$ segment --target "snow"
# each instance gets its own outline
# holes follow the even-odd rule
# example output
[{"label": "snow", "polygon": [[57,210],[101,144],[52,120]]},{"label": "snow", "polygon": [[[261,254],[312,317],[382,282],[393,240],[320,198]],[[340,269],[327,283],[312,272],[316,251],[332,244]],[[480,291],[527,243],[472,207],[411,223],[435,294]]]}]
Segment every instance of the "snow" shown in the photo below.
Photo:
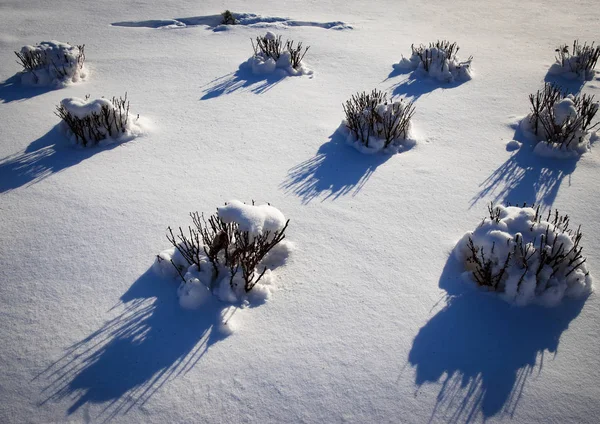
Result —
[{"label": "snow", "polygon": [[88,74],[82,58],[83,52],[78,46],[73,46],[67,43],[51,40],[53,41],[44,41],[34,46],[30,45],[23,46],[20,50],[21,54],[26,57],[40,57],[41,64],[33,70],[24,70],[21,74],[21,83],[25,85],[34,86],[55,86],[60,87],[70,83],[76,83],[86,79]]},{"label": "snow", "polygon": [[80,119],[83,119],[93,114],[100,114],[103,107],[114,110],[114,106],[110,100],[104,98],[98,99],[88,100],[77,98],[65,98],[60,103],[66,110],[70,114]]},{"label": "snow", "polygon": [[[393,68],[401,72],[409,71],[414,71],[418,75],[428,76],[441,82],[447,83],[468,81],[472,78],[471,67],[471,58],[465,61],[460,61],[457,56],[455,51],[452,53],[444,47],[436,47],[431,44],[428,46],[421,45],[413,49],[412,55],[408,58],[403,57],[399,63],[393,65]],[[427,59],[424,60],[419,54],[419,49]]]},{"label": "snow", "polygon": [[[534,202],[569,213],[573,223],[582,225],[584,254],[589,273],[598,279],[600,259],[600,153],[595,146],[575,161],[539,157],[514,123],[529,111],[527,95],[543,87],[557,44],[575,38],[597,40],[598,6],[596,1],[565,1],[527,2],[510,0],[474,7],[473,1],[300,1],[202,2],[187,0],[153,2],[8,0],[0,6],[0,342],[0,423],[288,423],[595,423],[600,415],[599,296],[567,297],[551,309],[535,304],[517,307],[463,279],[464,267],[451,252],[460,236],[478,225],[489,204]],[[171,265],[164,277],[152,269],[157,252],[166,247],[165,227],[189,224],[189,211],[213,211],[231,199],[268,201],[291,220],[285,237],[296,245],[284,266],[275,267],[268,302],[230,303],[211,293],[200,308],[181,308],[178,277]],[[375,88],[415,102],[416,146],[397,155],[364,155],[349,145],[337,129],[344,116],[342,104],[354,93]],[[61,132],[54,111],[63,98],[107,97],[127,91],[133,113],[146,117],[154,126],[144,137],[102,148],[74,149]],[[15,54],[22,46],[53,39],[86,45],[87,80],[61,88],[22,85]],[[474,55],[474,79],[458,86],[390,69],[411,44],[439,38],[459,41],[461,60]],[[238,68],[252,54],[250,40],[268,31],[311,47],[306,57],[315,78],[257,77]],[[111,25],[117,22],[171,21],[179,17],[217,16],[225,9],[300,22],[348,24],[352,31],[269,22],[230,26],[222,32],[206,24],[168,28]],[[577,88],[600,99],[598,74]],[[519,150],[506,152],[508,140],[524,142]]]},{"label": "snow", "polygon": [[231,200],[224,206],[218,208],[218,215],[224,222],[229,223],[235,222],[242,231],[247,231],[252,238],[267,232],[272,233],[282,230],[286,223],[285,216],[276,208],[268,204],[256,205],[249,205],[237,200]]},{"label": "snow", "polygon": [[[466,233],[457,244],[455,251],[458,260],[463,263],[472,278],[478,267],[471,258],[472,254],[469,245],[472,241],[479,258],[484,258],[492,264],[492,275],[501,275],[496,291],[505,301],[523,306],[532,303],[539,303],[545,306],[556,306],[566,297],[580,297],[589,295],[592,291],[592,279],[583,258],[578,256],[576,234],[561,223],[555,223],[551,214],[546,218],[536,218],[536,211],[533,207],[495,206],[493,212],[498,214],[498,219],[485,218],[476,230]],[[564,254],[564,260],[554,267],[553,261],[544,259],[546,253],[550,257]]]},{"label": "snow", "polygon": [[[297,67],[293,68],[290,52],[283,50],[277,60],[260,51],[252,56],[244,63],[239,67],[242,69],[246,68],[251,70],[254,75],[262,76],[276,73],[280,77],[290,76],[313,75],[313,71],[307,67],[303,60]],[[272,32],[268,30],[263,37],[267,40],[272,41],[278,37]],[[285,49],[285,42],[282,42],[283,46],[281,50]]]}]

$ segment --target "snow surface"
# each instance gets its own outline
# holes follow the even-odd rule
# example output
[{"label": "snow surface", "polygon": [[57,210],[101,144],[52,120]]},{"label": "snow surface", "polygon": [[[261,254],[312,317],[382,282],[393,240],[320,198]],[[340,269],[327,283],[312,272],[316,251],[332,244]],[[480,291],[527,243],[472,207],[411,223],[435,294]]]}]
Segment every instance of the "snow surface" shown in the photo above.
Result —
[{"label": "snow surface", "polygon": [[[477,266],[468,259],[472,256],[468,245],[471,240],[477,251],[477,255],[491,261],[493,276],[503,272],[503,276],[496,291],[505,301],[523,306],[534,302],[547,306],[556,306],[566,297],[583,297],[592,293],[592,278],[587,269],[587,265],[583,263],[573,270],[569,263],[579,264],[582,259],[577,259],[576,252],[575,236],[549,220],[541,219],[535,220],[536,210],[531,207],[505,207],[500,205],[494,208],[494,212],[498,214],[498,220],[487,218],[473,231],[467,232],[458,243],[455,249],[456,258],[462,262],[472,278]],[[561,250],[567,258],[555,269],[548,264],[542,265],[542,250],[551,256],[560,254]],[[517,246],[523,246],[523,251],[516,249]],[[509,265],[502,271],[505,264]]]},{"label": "snow surface", "polygon": [[[595,423],[600,415],[599,296],[565,300],[555,308],[513,306],[493,294],[482,293],[461,279],[462,266],[451,253],[458,237],[481,221],[489,201],[537,202],[569,213],[573,223],[582,224],[584,253],[591,275],[600,276],[600,152],[595,147],[576,161],[538,157],[527,142],[516,152],[506,152],[505,143],[518,137],[514,114],[528,112],[527,95],[542,87],[556,46],[569,39],[597,40],[600,14],[597,1],[495,2],[452,1],[262,1],[165,0],[160,2],[7,0],[0,4],[0,320],[0,423],[114,422],[119,423],[447,423]],[[286,265],[275,270],[278,290],[260,307],[240,308],[212,296],[201,309],[180,308],[176,280],[170,283],[150,269],[158,249],[166,245],[165,227],[189,222],[189,211],[210,211],[232,198],[269,200],[290,218],[288,238],[298,245]],[[423,136],[415,147],[397,156],[360,154],[335,131],[344,115],[341,106],[353,93],[376,88],[416,100],[415,126]],[[64,98],[127,91],[132,110],[152,120],[155,128],[142,138],[100,149],[71,149],[56,125],[55,107]],[[49,38],[85,44],[91,79],[60,90],[21,86],[14,50]],[[459,41],[461,52],[475,56],[476,77],[459,87],[398,75],[390,66],[412,42],[443,38]],[[251,54],[250,40],[268,30],[311,46],[307,57],[316,78],[259,79],[236,71]],[[355,29],[336,31],[310,26],[268,27],[235,26],[217,33],[200,25],[168,30],[112,26],[116,22],[216,15],[227,9],[315,22],[345,21]],[[582,91],[600,98],[600,80],[583,84]]]},{"label": "snow surface", "polygon": [[24,46],[20,49],[20,53],[26,56],[35,55],[40,55],[41,59],[45,65],[34,70],[30,71],[25,70],[21,72],[21,83],[25,85],[34,86],[52,86],[59,87],[64,86],[69,83],[76,83],[86,79],[88,75],[84,62],[78,62],[78,57],[83,53],[77,46],[73,46],[67,43],[51,40],[53,41],[44,41],[33,46],[29,45]]}]

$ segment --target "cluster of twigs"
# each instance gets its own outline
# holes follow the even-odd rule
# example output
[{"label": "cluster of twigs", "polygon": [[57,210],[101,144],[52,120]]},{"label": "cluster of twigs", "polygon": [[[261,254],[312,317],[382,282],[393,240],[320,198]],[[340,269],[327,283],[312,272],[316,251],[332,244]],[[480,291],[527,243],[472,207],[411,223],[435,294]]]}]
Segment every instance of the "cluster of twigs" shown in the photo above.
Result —
[{"label": "cluster of twigs", "polygon": [[287,40],[283,43],[281,36],[273,37],[267,35],[256,37],[256,44],[251,40],[255,56],[261,55],[266,58],[271,58],[276,61],[280,58],[281,54],[286,50],[290,55],[290,63],[293,69],[297,69],[300,65],[304,57],[310,46],[302,49],[302,42],[298,42],[298,44],[294,47],[294,41]]},{"label": "cluster of twigs", "polygon": [[[117,136],[126,132],[129,116],[129,103],[126,92],[124,97],[113,97],[111,101],[113,108],[107,105],[103,105],[99,113],[93,112],[82,118],[76,116],[70,113],[62,104],[58,106],[55,114],[65,122],[76,138],[76,142],[86,146],[89,144],[96,144],[100,141],[109,137]],[[90,97],[87,95],[86,100]]]},{"label": "cluster of twigs", "polygon": [[85,60],[84,49],[85,45],[77,45],[79,52],[74,60],[63,53],[62,56],[57,56],[58,61],[56,61],[52,58],[52,54],[53,53],[41,50],[33,50],[22,52],[14,52],[19,59],[17,62],[23,67],[25,71],[31,72],[37,80],[37,76],[35,71],[52,67],[59,78],[64,78],[72,73],[71,69],[74,67],[81,69]]},{"label": "cluster of twigs", "polygon": [[[582,248],[580,244],[582,234],[580,225],[576,230],[569,228],[570,219],[568,215],[560,215],[558,211],[549,210],[544,220],[539,206],[531,205],[536,211],[530,231],[533,231],[533,226],[543,220],[548,223],[545,231],[538,240],[534,237],[532,242],[526,243],[522,235],[518,234],[511,240],[507,240],[507,245],[512,242],[514,247],[507,254],[505,258],[497,258],[494,252],[496,246],[494,242],[488,256],[483,249],[475,245],[471,237],[467,246],[470,251],[467,261],[475,265],[473,276],[477,284],[496,290],[502,289],[504,278],[510,267],[517,266],[522,272],[517,284],[518,290],[526,275],[534,273],[537,287],[557,274],[565,278],[582,266],[586,261],[582,254]],[[488,208],[490,219],[495,222],[499,222],[499,209],[490,204]],[[574,245],[567,251],[563,242],[559,241],[558,234],[567,234]],[[551,275],[540,278],[542,270],[548,265],[552,270]],[[524,202],[523,207],[528,207]],[[499,268],[497,264],[502,264]]]},{"label": "cluster of twigs", "polygon": [[573,142],[579,143],[586,132],[598,126],[599,122],[591,125],[592,120],[596,114],[599,108],[598,103],[594,102],[594,96],[585,94],[575,95],[571,97],[575,108],[577,112],[575,116],[570,116],[561,122],[557,122],[555,107],[561,100],[567,97],[567,93],[558,86],[548,83],[546,83],[543,90],[538,90],[536,94],[531,94],[529,98],[531,105],[531,110],[530,121],[533,127],[535,134],[543,136],[548,143],[553,143],[566,148],[570,147]]},{"label": "cluster of twigs", "polygon": [[[456,42],[451,43],[449,40],[438,40],[437,41],[428,45],[429,46],[421,45],[417,46],[411,45],[412,55],[418,56],[423,65],[425,71],[428,73],[433,62],[439,62],[442,70],[446,59],[447,60],[452,60],[460,49]],[[434,55],[435,53],[435,60],[434,61]],[[473,58],[471,57],[469,61]]]},{"label": "cluster of twigs", "polygon": [[571,52],[567,44],[559,46],[555,51],[557,52],[556,59],[561,65],[563,67],[568,66],[571,71],[579,74],[583,72],[586,74],[593,70],[597,63],[600,57],[600,46],[594,47],[594,41],[590,46],[585,42],[582,46],[578,40],[574,40]]},{"label": "cluster of twigs", "polygon": [[225,10],[221,15],[222,17],[221,24],[226,25],[235,25],[238,23],[233,13],[228,10]]},{"label": "cluster of twigs", "polygon": [[[370,94],[366,92],[358,93],[352,96],[343,106],[346,117],[346,126],[353,133],[354,137],[367,147],[369,147],[369,137],[374,136],[385,140],[384,148],[395,140],[405,139],[410,125],[410,120],[414,113],[414,109],[413,102],[405,102],[401,99],[399,102],[395,102],[388,105],[387,94],[374,88]],[[381,106],[388,106],[383,114]]]},{"label": "cluster of twigs", "polygon": [[[208,220],[196,212],[190,214],[195,227],[189,226],[186,232],[180,226],[178,233],[174,233],[171,227],[168,228],[167,239],[179,252],[189,265],[196,265],[199,270],[204,266],[203,258],[207,257],[213,267],[213,282],[218,280],[221,265],[230,269],[230,286],[234,288],[234,277],[241,268],[245,292],[249,292],[261,280],[268,267],[263,267],[262,271],[257,275],[257,267],[270,250],[284,239],[289,220],[282,229],[274,232],[267,231],[252,237],[248,231],[242,231],[236,222],[226,223],[216,214],[211,215]],[[183,271],[171,260],[171,262],[184,282],[185,280]]]}]

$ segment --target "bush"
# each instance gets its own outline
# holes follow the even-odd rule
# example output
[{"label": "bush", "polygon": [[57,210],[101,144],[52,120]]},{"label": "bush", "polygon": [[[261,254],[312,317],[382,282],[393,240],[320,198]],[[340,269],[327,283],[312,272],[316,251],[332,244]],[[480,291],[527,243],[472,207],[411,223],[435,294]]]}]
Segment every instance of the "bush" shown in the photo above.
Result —
[{"label": "bush", "polygon": [[222,18],[221,23],[223,25],[235,25],[238,23],[233,13],[228,10],[226,10],[221,14]]},{"label": "bush", "polygon": [[63,99],[57,107],[55,114],[61,118],[75,138],[76,143],[85,146],[98,144],[102,140],[110,138],[115,139],[126,133],[129,128],[129,103],[126,93],[124,98],[118,98],[114,97],[110,100],[103,98],[89,101],[89,95],[84,98],[86,99],[70,98]]},{"label": "bush", "polygon": [[391,145],[397,145],[407,138],[408,131],[410,127],[410,121],[414,113],[414,107],[412,102],[406,102],[402,99],[396,102],[388,103],[387,94],[374,88],[370,94],[364,92],[353,95],[343,106],[346,117],[345,125],[350,131],[354,139],[366,148],[384,149]]},{"label": "bush", "polygon": [[411,45],[412,53],[410,59],[404,58],[397,64],[393,66],[397,69],[401,69],[419,70],[443,82],[452,82],[456,80],[469,80],[471,77],[470,70],[472,59],[471,55],[467,61],[460,62],[456,55],[460,48],[456,42],[452,42],[445,40],[439,40],[434,43],[429,43],[429,46],[421,45],[417,46]]},{"label": "bush", "polygon": [[574,40],[573,45],[570,51],[569,46],[565,44],[556,49],[556,62],[550,69],[550,74],[566,74],[566,76],[575,77],[584,80],[592,80],[595,74],[594,69],[600,57],[600,46],[594,47],[594,43],[588,46],[585,42],[582,46],[578,40]]},{"label": "bush", "polygon": [[531,94],[529,98],[531,105],[531,112],[527,118],[532,131],[538,139],[564,150],[575,150],[581,145],[585,136],[598,125],[598,122],[592,125],[592,121],[598,110],[598,103],[594,102],[594,96],[584,94],[578,95],[568,94],[556,85],[546,83],[543,90],[538,90],[536,94]]},{"label": "bush", "polygon": [[38,45],[34,46],[24,46],[19,52],[15,51],[18,61],[24,69],[24,74],[22,78],[22,82],[29,85],[43,85],[64,83],[70,81],[75,82],[85,77],[84,64],[85,58],[84,45],[73,46],[67,43],[62,43],[54,41],[42,42]]},{"label": "bush", "polygon": [[289,66],[296,70],[300,68],[303,59],[310,46],[302,50],[302,43],[300,42],[294,47],[294,41],[286,40],[285,45],[282,41],[281,36],[276,36],[272,32],[268,32],[263,36],[256,37],[256,44],[251,40],[254,52],[254,57],[257,57],[264,61],[271,59],[277,64],[277,67],[284,67]]},{"label": "bush", "polygon": [[547,305],[555,305],[565,296],[577,296],[590,293],[592,280],[586,267],[580,244],[582,233],[579,226],[576,230],[569,228],[570,220],[568,216],[559,214],[558,210],[543,215],[539,206],[489,206],[489,215],[475,231],[467,233],[458,244],[456,250],[457,256],[465,265],[475,283],[492,291],[499,292],[506,300],[520,304],[535,302]]},{"label": "bush", "polygon": [[186,278],[187,270],[197,274],[210,272],[210,281],[204,281],[209,288],[218,288],[219,282],[225,277],[233,294],[239,294],[242,288],[245,294],[254,289],[264,276],[269,266],[261,264],[269,253],[284,239],[289,220],[286,220],[279,210],[269,205],[246,205],[238,201],[232,201],[212,215],[206,220],[202,214],[190,213],[193,225],[184,230],[180,227],[176,233],[169,226],[167,238],[182,259],[184,263],[176,263],[172,255],[158,255],[158,261],[168,258],[185,284],[190,278]]}]

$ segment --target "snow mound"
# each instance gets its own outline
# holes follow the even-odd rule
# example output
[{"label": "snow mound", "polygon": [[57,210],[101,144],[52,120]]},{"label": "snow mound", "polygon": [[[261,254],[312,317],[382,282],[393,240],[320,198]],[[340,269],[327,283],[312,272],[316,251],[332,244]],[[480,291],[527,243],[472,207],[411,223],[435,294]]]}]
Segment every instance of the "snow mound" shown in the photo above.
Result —
[{"label": "snow mound", "polygon": [[85,146],[98,144],[103,145],[127,141],[144,134],[147,127],[140,120],[139,116],[134,116],[129,113],[129,103],[126,98],[115,98],[111,100],[104,98],[95,99],[67,98],[63,99],[57,108],[58,114],[63,120],[61,125],[64,132],[73,143]]},{"label": "snow mound", "polygon": [[546,306],[554,306],[560,303],[564,297],[583,297],[592,292],[592,278],[587,269],[585,258],[581,255],[582,249],[579,245],[582,235],[579,229],[573,230],[569,228],[569,217],[550,212],[543,218],[539,207],[496,206],[489,208],[490,217],[484,219],[477,229],[466,233],[454,248],[454,255],[464,264],[469,276],[480,286],[496,292],[507,302],[522,305],[534,303]]},{"label": "snow mound", "polygon": [[21,74],[21,84],[31,86],[64,86],[70,83],[76,83],[86,79],[88,74],[84,64],[85,57],[84,52],[84,46],[73,46],[67,43],[56,41],[44,41],[35,46],[27,45],[21,48],[20,52],[15,52],[25,70]]},{"label": "snow mound", "polygon": [[536,94],[531,96],[532,110],[519,124],[521,130],[525,137],[535,144],[534,151],[539,156],[564,159],[575,158],[591,150],[591,143],[596,137],[592,130],[597,124],[592,124],[593,119],[599,108],[598,102],[593,102],[593,97],[585,94],[575,96],[561,92],[560,88],[547,83],[545,88]]},{"label": "snow mound", "polygon": [[188,233],[181,232],[176,237],[172,235],[169,239],[175,246],[158,254],[154,266],[155,272],[167,278],[174,278],[178,276],[183,280],[178,290],[179,299],[181,307],[190,309],[199,308],[213,295],[223,302],[245,305],[260,304],[267,300],[276,288],[274,284],[275,276],[273,270],[285,263],[294,248],[293,244],[284,239],[287,222],[282,212],[270,205],[249,205],[237,200],[231,200],[206,221],[197,214],[192,214],[196,228],[190,227]]},{"label": "snow mound", "polygon": [[594,47],[594,43],[587,45],[587,43],[579,44],[578,40],[575,40],[571,52],[568,45],[563,45],[556,49],[557,54],[555,63],[551,65],[548,71],[548,75],[561,76],[566,79],[572,80],[589,81],[593,80],[596,73],[594,68],[600,56],[600,46]]},{"label": "snow mound", "polygon": [[472,78],[471,69],[472,56],[465,61],[460,61],[456,55],[459,48],[456,44],[445,41],[438,42],[429,44],[429,46],[420,45],[416,47],[411,46],[412,53],[410,58],[402,57],[399,63],[393,65],[394,69],[403,72],[415,71],[415,73],[431,77],[445,83],[469,81]]},{"label": "snow mound", "polygon": [[302,60],[308,48],[308,47],[301,51],[301,43],[294,47],[293,42],[287,41],[283,43],[280,36],[276,36],[273,32],[268,31],[263,37],[256,37],[257,44],[253,46],[255,51],[254,55],[241,65],[242,68],[250,69],[253,74],[260,76],[274,74],[278,74],[283,77],[290,76],[313,75],[313,71],[308,68]]}]

